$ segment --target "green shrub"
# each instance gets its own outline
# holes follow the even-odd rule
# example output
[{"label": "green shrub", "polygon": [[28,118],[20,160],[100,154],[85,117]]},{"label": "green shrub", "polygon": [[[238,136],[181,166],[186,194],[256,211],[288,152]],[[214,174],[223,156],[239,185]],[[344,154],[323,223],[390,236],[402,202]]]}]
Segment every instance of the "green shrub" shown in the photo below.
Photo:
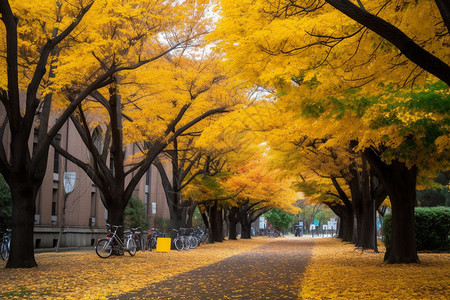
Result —
[{"label": "green shrub", "polygon": [[448,249],[449,243],[448,237],[450,230],[450,208],[446,207],[432,207],[430,208],[422,207],[415,208],[416,234],[417,250],[441,250]]},{"label": "green shrub", "polygon": [[[450,232],[450,208],[446,207],[417,207],[415,211],[416,246],[418,251],[422,251],[426,250],[433,251],[450,251],[450,245],[448,237]],[[391,214],[386,214],[383,221],[383,228],[384,242],[387,248],[389,248],[392,230]]]},{"label": "green shrub", "polygon": [[148,229],[148,222],[146,216],[145,206],[141,200],[137,198],[131,197],[124,211],[124,222],[125,226],[132,227],[140,227],[142,231]]},{"label": "green shrub", "polygon": [[384,216],[382,224],[383,240],[384,243],[387,250],[390,248],[390,244],[392,231],[392,217],[391,213],[386,213]]}]

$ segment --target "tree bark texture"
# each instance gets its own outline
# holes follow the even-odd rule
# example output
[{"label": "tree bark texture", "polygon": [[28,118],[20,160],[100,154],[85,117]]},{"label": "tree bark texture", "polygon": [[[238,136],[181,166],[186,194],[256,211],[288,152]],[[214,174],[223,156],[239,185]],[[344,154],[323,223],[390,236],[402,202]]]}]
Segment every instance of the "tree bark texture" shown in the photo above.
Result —
[{"label": "tree bark texture", "polygon": [[237,240],[237,229],[236,231],[237,223],[237,215],[239,211],[239,208],[237,207],[232,207],[229,211],[228,219],[229,221],[229,234],[228,238],[231,240]]},{"label": "tree bark texture", "polygon": [[416,249],[414,208],[416,200],[416,188],[417,166],[408,167],[404,163],[394,159],[389,165],[382,161],[377,153],[372,149],[365,149],[364,155],[376,172],[381,182],[385,187],[390,198],[392,209],[392,231],[391,244],[388,248],[385,255],[385,260],[389,263],[415,263],[419,262]]},{"label": "tree bark texture", "polygon": [[241,239],[251,239],[251,222],[249,213],[245,213],[242,215],[241,222],[242,231],[241,234]]},{"label": "tree bark texture", "polygon": [[23,180],[27,177],[17,176],[13,175],[9,182],[11,189],[11,193],[13,202],[12,219],[13,222],[10,255],[5,268],[29,268],[37,266],[34,255],[34,224],[35,206],[36,192],[34,192],[32,183],[28,180]]}]

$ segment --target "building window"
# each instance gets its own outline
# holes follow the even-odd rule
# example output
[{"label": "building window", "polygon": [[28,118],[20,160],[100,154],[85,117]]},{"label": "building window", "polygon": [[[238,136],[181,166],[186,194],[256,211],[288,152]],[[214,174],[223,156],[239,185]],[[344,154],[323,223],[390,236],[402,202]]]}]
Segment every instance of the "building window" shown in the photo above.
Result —
[{"label": "building window", "polygon": [[151,166],[146,173],[146,183],[144,183],[148,186],[150,185],[151,171]]},{"label": "building window", "polygon": [[146,191],[144,198],[145,210],[147,218],[149,214],[149,210],[148,201],[149,203],[148,199],[149,201],[148,197],[148,193]]},{"label": "building window", "polygon": [[[54,152],[54,159],[53,172],[55,173],[59,173],[59,154],[55,149]],[[55,143],[59,145],[61,144],[61,135],[59,134],[57,134],[54,139]]]},{"label": "building window", "polygon": [[156,213],[156,202],[152,202],[152,214],[155,215]]},{"label": "building window", "polygon": [[53,190],[52,199],[52,205],[51,210],[52,216],[56,216],[57,214],[57,206],[58,194],[58,190],[54,188]]},{"label": "building window", "polygon": [[97,192],[93,191],[91,193],[91,202],[90,215],[91,217],[95,217],[96,215],[96,193]]}]

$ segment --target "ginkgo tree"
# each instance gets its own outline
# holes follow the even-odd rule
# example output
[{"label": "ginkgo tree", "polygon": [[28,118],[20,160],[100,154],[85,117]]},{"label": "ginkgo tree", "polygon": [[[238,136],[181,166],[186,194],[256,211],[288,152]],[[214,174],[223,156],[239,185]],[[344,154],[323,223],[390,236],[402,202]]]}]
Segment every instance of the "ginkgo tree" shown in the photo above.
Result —
[{"label": "ginkgo tree", "polygon": [[[447,101],[445,95],[447,88],[440,85],[436,78],[423,71],[419,66],[446,82],[446,76],[429,69],[437,66],[433,62],[426,66],[407,55],[400,55],[408,49],[417,49],[417,44],[428,52],[422,56],[448,69],[448,33],[440,11],[432,1],[420,1],[413,4],[404,2],[359,3],[363,8],[359,8],[348,1],[329,1],[351,4],[356,12],[363,12],[370,20],[379,22],[381,17],[387,19],[392,24],[385,23],[386,34],[401,33],[398,40],[389,43],[371,30],[378,30],[369,24],[365,27],[344,16],[338,11],[324,2],[313,1],[306,3],[299,1],[250,1],[237,4],[231,1],[221,3],[221,21],[213,37],[218,38],[218,46],[227,53],[230,68],[242,70],[241,76],[268,87],[275,92],[278,98],[277,105],[283,105],[289,109],[299,109],[300,113],[310,117],[310,122],[315,125],[320,136],[328,136],[326,147],[352,145],[354,149],[363,153],[390,196],[393,211],[398,222],[394,222],[395,241],[385,259],[390,262],[413,262],[418,261],[414,245],[413,210],[417,169],[420,164],[422,171],[433,169],[436,161],[442,162],[439,168],[446,168],[444,152],[447,128],[444,114],[433,105],[433,100],[438,105]],[[423,151],[417,151],[420,147],[407,147],[412,144],[426,146],[427,151],[439,150],[423,165]],[[416,90],[412,93],[398,91],[402,86],[421,85],[422,91]],[[443,128],[435,131],[424,144],[423,133],[433,129]],[[410,42],[407,48],[395,46],[406,41]],[[404,174],[387,179],[388,174]],[[423,98],[424,93],[429,95],[428,101]],[[405,37],[414,35],[414,41]],[[373,14],[380,16],[373,19]]]},{"label": "ginkgo tree", "polygon": [[[44,176],[50,143],[56,134],[70,114],[89,92],[95,89],[95,85],[101,85],[108,77],[98,77],[96,82],[87,86],[85,91],[77,97],[67,109],[67,113],[63,116],[48,130],[50,116],[51,96],[41,97],[41,88],[53,75],[53,69],[50,63],[52,53],[61,42],[67,38],[79,24],[93,5],[91,1],[71,3],[64,5],[50,1],[43,3],[37,7],[24,1],[17,1],[12,8],[9,1],[1,1],[0,8],[2,26],[0,30],[1,42],[2,47],[0,85],[0,100],[2,104],[0,137],[3,141],[7,129],[11,134],[11,141],[7,151],[3,142],[0,147],[0,169],[11,190],[13,206],[13,229],[11,245],[11,254],[6,267],[35,267],[33,236],[35,205],[35,199]],[[37,113],[40,113],[40,120],[39,141],[34,152],[29,149],[29,139]],[[51,69],[46,74],[47,68]]]},{"label": "ginkgo tree", "polygon": [[[246,106],[223,117],[209,127],[197,142],[199,146],[211,145],[211,140],[215,141],[212,147],[215,151],[224,153],[226,162],[222,172],[215,182],[221,190],[221,194],[215,195],[206,187],[201,188],[201,182],[199,189],[204,195],[197,196],[203,200],[198,203],[212,218],[217,209],[219,213],[223,208],[227,208],[227,214],[229,225],[229,238],[236,239],[236,224],[240,223],[242,227],[241,238],[251,238],[250,225],[261,215],[274,207],[289,211],[296,211],[297,208],[291,205],[297,200],[297,193],[291,188],[292,180],[288,178],[282,178],[280,169],[273,169],[269,163],[267,148],[264,135],[259,130],[258,122],[264,120],[259,116],[253,115],[258,106],[265,107],[264,100],[260,100],[250,105]],[[257,120],[251,120],[253,116]],[[215,186],[214,191],[219,189]]]},{"label": "ginkgo tree", "polygon": [[[0,30],[3,55],[1,67],[1,102],[6,112],[2,117],[0,136],[2,140],[8,128],[11,134],[10,151],[6,151],[2,143],[0,153],[0,170],[11,188],[13,201],[13,233],[10,258],[6,267],[36,267],[33,248],[33,238],[35,199],[45,173],[49,147],[54,137],[70,116],[90,94],[108,85],[117,83],[116,72],[135,69],[159,58],[173,50],[190,43],[197,35],[205,33],[206,29],[198,19],[207,1],[180,1],[175,4],[160,2],[151,3],[144,1],[100,1],[46,1],[37,6],[24,1],[15,1],[11,7],[9,1],[2,1],[0,5],[1,20],[4,26]],[[38,121],[38,137],[35,149],[29,149],[28,143],[36,117]],[[188,20],[192,21],[192,26],[184,27]],[[167,37],[168,44],[162,40],[162,36]]]}]

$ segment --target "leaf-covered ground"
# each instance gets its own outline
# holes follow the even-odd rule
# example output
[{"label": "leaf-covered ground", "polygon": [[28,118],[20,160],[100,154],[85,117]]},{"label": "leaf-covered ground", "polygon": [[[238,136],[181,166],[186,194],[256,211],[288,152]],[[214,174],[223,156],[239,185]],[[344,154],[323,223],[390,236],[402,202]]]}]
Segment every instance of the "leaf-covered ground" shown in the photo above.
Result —
[{"label": "leaf-covered ground", "polygon": [[450,299],[450,254],[419,253],[420,264],[401,264],[391,265],[383,262],[385,249],[380,246],[380,253],[355,249],[354,245],[343,243],[339,240],[328,238],[326,239],[317,239],[312,251],[313,255],[305,271],[300,297],[304,299]]},{"label": "leaf-covered ground", "polygon": [[173,276],[167,280],[152,284],[144,289],[131,293],[126,293],[114,298],[114,300],[147,299],[156,299],[173,300],[184,299],[188,300],[209,299],[296,299],[301,282],[299,282],[310,258],[314,240],[308,239],[284,238],[286,239],[273,239],[271,243],[266,244],[251,251],[230,257],[216,263],[201,267],[191,271]]},{"label": "leaf-covered ground", "polygon": [[250,240],[241,240],[205,245],[193,250],[180,252],[172,251],[168,253],[144,252],[138,252],[133,258],[126,252],[124,256],[105,259],[99,258],[94,251],[84,251],[60,253],[48,253],[36,254],[38,268],[28,269],[5,269],[6,263],[0,260],[0,299],[103,299],[107,296],[116,295],[126,292],[140,289],[152,283],[164,280],[175,274],[189,271],[195,268],[222,260],[233,255],[249,251],[273,240],[262,238],[257,238]]},{"label": "leaf-covered ground", "polygon": [[[285,256],[292,255],[292,243],[283,243],[281,239],[255,238],[251,240],[228,241],[204,246],[197,249],[183,252],[173,251],[169,253],[139,252],[134,258],[127,255],[102,259],[98,258],[94,251],[84,251],[60,253],[44,253],[36,255],[38,268],[13,270],[4,268],[6,263],[0,260],[0,299],[102,299],[133,291],[138,291],[155,283],[173,280],[178,273],[183,277],[196,268],[216,263],[237,254],[244,257],[245,252],[252,252],[248,257],[253,257],[262,251],[271,251],[274,255]],[[450,254],[419,253],[421,264],[391,265],[383,263],[384,248],[378,253],[367,251],[355,250],[353,245],[342,243],[338,239],[318,238],[313,241],[312,255],[304,273],[298,272],[293,284],[294,290],[298,291],[298,298],[307,299],[450,299]],[[285,238],[298,241],[299,247],[312,243],[310,238],[292,238]],[[248,292],[245,287],[238,287],[243,300]],[[271,277],[271,281],[283,281],[283,276]],[[291,290],[280,282],[281,287]],[[224,295],[219,299],[226,299],[228,295]],[[255,288],[255,283],[248,288]]]}]

